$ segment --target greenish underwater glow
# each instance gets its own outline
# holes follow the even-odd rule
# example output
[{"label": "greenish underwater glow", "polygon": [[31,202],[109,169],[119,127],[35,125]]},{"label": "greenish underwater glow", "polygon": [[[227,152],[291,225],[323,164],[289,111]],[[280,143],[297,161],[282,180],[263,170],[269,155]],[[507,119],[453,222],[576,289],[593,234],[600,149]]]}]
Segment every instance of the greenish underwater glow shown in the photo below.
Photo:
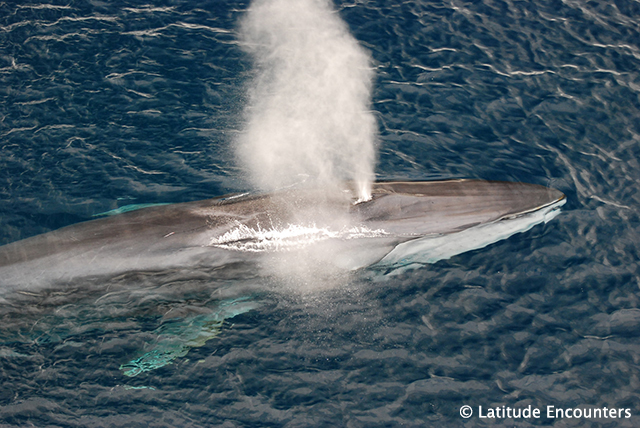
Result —
[{"label": "greenish underwater glow", "polygon": [[176,359],[186,356],[191,349],[204,346],[206,342],[220,334],[224,321],[251,310],[257,307],[257,303],[248,301],[249,296],[221,302],[215,311],[210,314],[183,319],[163,325],[154,331],[157,335],[154,348],[139,357],[120,366],[120,370],[127,376],[131,377],[160,368],[172,363]]}]

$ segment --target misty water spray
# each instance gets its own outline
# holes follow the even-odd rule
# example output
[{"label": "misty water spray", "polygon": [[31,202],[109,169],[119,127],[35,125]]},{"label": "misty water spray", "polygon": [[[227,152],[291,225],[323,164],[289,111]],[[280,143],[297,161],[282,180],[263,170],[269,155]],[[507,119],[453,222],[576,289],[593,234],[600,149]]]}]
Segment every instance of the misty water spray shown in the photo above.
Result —
[{"label": "misty water spray", "polygon": [[240,164],[247,173],[252,184],[260,190],[271,191],[288,186],[301,184],[337,192],[344,180],[354,182],[358,199],[365,200],[370,197],[376,156],[376,122],[370,108],[373,71],[368,53],[358,44],[328,0],[254,0],[240,25],[240,43],[253,59],[255,74],[248,90],[249,100],[245,112],[246,125],[236,144],[237,156]]}]

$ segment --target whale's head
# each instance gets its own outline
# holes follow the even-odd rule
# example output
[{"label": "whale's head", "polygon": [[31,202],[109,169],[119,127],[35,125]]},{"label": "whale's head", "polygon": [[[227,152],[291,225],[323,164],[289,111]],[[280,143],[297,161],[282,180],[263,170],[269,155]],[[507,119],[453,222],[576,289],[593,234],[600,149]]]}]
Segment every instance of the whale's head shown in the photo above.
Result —
[{"label": "whale's head", "polygon": [[566,197],[560,191],[538,185],[520,183],[471,180],[452,180],[448,181],[418,182],[381,182],[374,185],[371,200],[353,205],[352,211],[360,220],[374,228],[382,228],[393,234],[412,236],[453,233],[478,225],[525,215],[550,206],[564,203]]}]

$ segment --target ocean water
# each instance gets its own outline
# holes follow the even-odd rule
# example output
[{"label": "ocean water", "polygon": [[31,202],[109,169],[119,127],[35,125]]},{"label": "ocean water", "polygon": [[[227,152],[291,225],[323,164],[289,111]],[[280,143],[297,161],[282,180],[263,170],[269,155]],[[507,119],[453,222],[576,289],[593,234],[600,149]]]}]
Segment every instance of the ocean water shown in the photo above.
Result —
[{"label": "ocean water", "polygon": [[[640,93],[640,4],[636,1],[337,1],[335,7],[357,40],[371,53],[376,73],[372,106],[379,126],[378,179],[425,179],[474,178],[528,182],[558,188],[569,198],[558,218],[505,241],[390,278],[356,274],[331,289],[301,291],[295,283],[281,284],[250,276],[238,280],[233,270],[202,272],[163,272],[113,279],[99,291],[74,283],[64,292],[23,296],[0,307],[0,426],[96,427],[100,426],[243,427],[637,426],[640,422],[640,273],[639,269]],[[149,1],[139,3],[119,1],[0,2],[0,244],[12,242],[131,205],[191,201],[248,189],[248,185],[233,160],[233,142],[242,128],[251,63],[237,43],[237,24],[250,4],[245,1]],[[547,406],[563,409],[625,409],[614,417],[548,417]],[[480,405],[486,417],[490,408],[540,409],[540,418],[480,418]],[[461,417],[462,406],[471,406],[472,417]]]}]

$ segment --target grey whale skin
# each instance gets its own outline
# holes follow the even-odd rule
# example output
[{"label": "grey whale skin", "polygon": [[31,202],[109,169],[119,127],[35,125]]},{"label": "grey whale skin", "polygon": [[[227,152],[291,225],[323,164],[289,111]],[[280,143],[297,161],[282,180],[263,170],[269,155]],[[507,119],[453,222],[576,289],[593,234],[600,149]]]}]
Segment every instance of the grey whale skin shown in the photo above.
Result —
[{"label": "grey whale skin", "polygon": [[[80,279],[89,280],[125,274],[175,268],[193,269],[253,261],[270,253],[303,246],[308,241],[322,249],[326,245],[334,263],[345,269],[356,269],[372,265],[392,269],[436,261],[472,249],[480,248],[555,217],[566,198],[561,192],[538,185],[474,180],[377,182],[373,184],[371,201],[355,203],[355,192],[345,184],[341,197],[329,197],[326,192],[303,189],[286,190],[269,194],[242,195],[147,208],[73,225],[0,247],[0,294],[15,291],[36,292]],[[302,224],[302,233],[291,228]]]}]

